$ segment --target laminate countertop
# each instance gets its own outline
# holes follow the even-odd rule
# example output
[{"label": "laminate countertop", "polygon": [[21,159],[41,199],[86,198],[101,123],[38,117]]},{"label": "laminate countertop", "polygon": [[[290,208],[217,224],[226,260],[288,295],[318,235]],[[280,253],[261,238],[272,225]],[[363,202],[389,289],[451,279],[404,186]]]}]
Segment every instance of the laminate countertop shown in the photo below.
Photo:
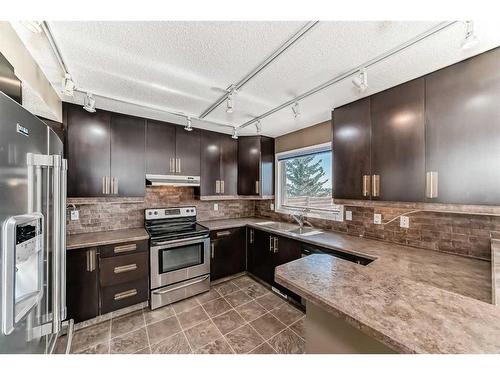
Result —
[{"label": "laminate countertop", "polygon": [[96,246],[100,246],[125,242],[144,240],[149,239],[149,235],[144,228],[134,228],[130,229],[126,229],[107,231],[85,233],[68,235],[66,241],[67,242],[66,247],[67,250]]}]

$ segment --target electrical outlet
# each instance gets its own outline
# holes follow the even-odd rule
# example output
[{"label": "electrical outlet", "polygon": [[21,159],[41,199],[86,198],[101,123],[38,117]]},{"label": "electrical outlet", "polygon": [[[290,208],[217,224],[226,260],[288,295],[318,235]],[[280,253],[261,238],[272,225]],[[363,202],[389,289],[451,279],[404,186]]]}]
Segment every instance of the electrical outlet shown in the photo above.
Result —
[{"label": "electrical outlet", "polygon": [[403,228],[409,228],[409,217],[407,216],[401,216],[400,219],[400,227]]},{"label": "electrical outlet", "polygon": [[374,214],[374,224],[382,224],[382,215],[380,214]]},{"label": "electrical outlet", "polygon": [[72,221],[76,221],[79,220],[79,211],[77,210],[72,210],[71,213],[71,219]]},{"label": "electrical outlet", "polygon": [[218,203],[214,203],[213,208],[214,211],[218,211],[219,207],[218,208]]},{"label": "electrical outlet", "polygon": [[270,205],[270,210],[274,211],[274,203],[271,202]]},{"label": "electrical outlet", "polygon": [[345,219],[349,221],[352,221],[352,211],[346,211],[345,214]]}]

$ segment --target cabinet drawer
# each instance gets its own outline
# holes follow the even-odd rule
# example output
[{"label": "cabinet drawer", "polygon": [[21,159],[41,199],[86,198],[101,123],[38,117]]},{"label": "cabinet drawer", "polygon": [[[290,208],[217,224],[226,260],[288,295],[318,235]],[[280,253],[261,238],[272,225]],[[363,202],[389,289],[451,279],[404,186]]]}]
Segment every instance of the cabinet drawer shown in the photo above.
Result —
[{"label": "cabinet drawer", "polygon": [[148,247],[148,240],[144,240],[140,241],[136,241],[126,242],[116,244],[101,246],[100,249],[100,257],[103,258],[135,253],[147,251]]},{"label": "cabinet drawer", "polygon": [[210,231],[210,238],[211,240],[215,240],[224,238],[228,237],[232,235],[240,229],[241,228],[229,228],[231,229],[226,229],[216,230]]},{"label": "cabinet drawer", "polygon": [[139,280],[122,284],[105,287],[101,288],[101,314],[103,314],[132,305],[142,302],[147,301],[148,297],[148,280],[146,278]]},{"label": "cabinet drawer", "polygon": [[148,280],[148,255],[145,251],[140,253],[100,259],[99,270],[100,286],[109,286],[129,282],[136,280],[143,279]]}]

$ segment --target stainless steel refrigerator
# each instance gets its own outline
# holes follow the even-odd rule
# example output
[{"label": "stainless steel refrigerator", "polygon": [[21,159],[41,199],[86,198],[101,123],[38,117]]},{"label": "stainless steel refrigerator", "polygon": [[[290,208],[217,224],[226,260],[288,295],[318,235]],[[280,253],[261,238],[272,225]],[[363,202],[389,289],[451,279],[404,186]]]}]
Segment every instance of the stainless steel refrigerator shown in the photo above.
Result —
[{"label": "stainless steel refrigerator", "polygon": [[0,264],[1,278],[0,299],[1,303],[0,318],[0,353],[50,353],[54,349],[66,315],[65,283],[66,279],[65,233],[66,225],[66,161],[63,157],[63,144],[54,132],[40,120],[0,91],[0,235],[1,253]]}]

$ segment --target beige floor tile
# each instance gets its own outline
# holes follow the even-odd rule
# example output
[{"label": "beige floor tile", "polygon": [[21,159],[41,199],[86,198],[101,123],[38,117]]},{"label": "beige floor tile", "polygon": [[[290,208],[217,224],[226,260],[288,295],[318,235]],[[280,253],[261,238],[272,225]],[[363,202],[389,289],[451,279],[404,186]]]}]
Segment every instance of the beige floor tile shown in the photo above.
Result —
[{"label": "beige floor tile", "polygon": [[261,305],[268,310],[271,310],[277,307],[286,302],[285,300],[275,294],[271,292],[267,294],[260,297],[256,298],[256,301]]},{"label": "beige floor tile", "polygon": [[202,304],[207,302],[221,297],[221,296],[212,286],[212,289],[210,291],[200,294],[196,296],[196,300],[201,304]]},{"label": "beige floor tile", "polygon": [[256,319],[261,316],[267,313],[267,310],[258,303],[255,301],[251,301],[247,303],[239,306],[235,308],[236,311],[248,322],[249,322]]},{"label": "beige floor tile", "polygon": [[227,343],[225,339],[221,338],[221,339],[216,340],[201,348],[196,351],[197,354],[233,354],[233,352],[230,347]]},{"label": "beige floor tile", "polygon": [[110,331],[111,321],[109,320],[104,322],[76,331],[74,335],[71,347],[71,351],[75,353],[91,347],[97,345],[98,343],[105,342],[110,340]]},{"label": "beige floor tile", "polygon": [[251,354],[277,354],[275,350],[267,343],[263,343],[256,348],[249,353]]},{"label": "beige floor tile", "polygon": [[159,321],[165,319],[174,315],[175,313],[172,307],[173,306],[166,306],[154,310],[150,310],[149,308],[144,309],[144,316],[146,323],[147,324],[148,324]]},{"label": "beige floor tile", "polygon": [[296,322],[290,326],[291,329],[302,338],[305,339],[305,317]]},{"label": "beige floor tile", "polygon": [[267,342],[280,354],[303,354],[305,351],[305,341],[288,328],[271,339]]},{"label": "beige floor tile", "polygon": [[136,330],[145,326],[145,323],[143,315],[142,310],[130,313],[119,318],[112,319],[111,324],[111,338]]},{"label": "beige floor tile", "polygon": [[237,354],[247,353],[254,349],[259,345],[263,343],[263,339],[259,335],[249,324],[247,324],[231,332],[225,336],[229,344]]},{"label": "beige floor tile", "polygon": [[214,317],[223,313],[226,312],[231,309],[231,307],[226,301],[223,297],[215,300],[206,303],[202,305],[203,307],[210,317]]},{"label": "beige floor tile", "polygon": [[171,305],[175,312],[177,314],[181,313],[185,311],[190,310],[199,305],[200,305],[197,300],[196,297],[192,297],[175,303]]},{"label": "beige floor tile", "polygon": [[306,315],[303,312],[289,304],[290,303],[286,303],[270,311],[275,316],[282,322],[287,325],[290,325]]},{"label": "beige floor tile", "polygon": [[176,317],[173,316],[158,322],[152,323],[147,326],[147,330],[149,337],[150,343],[152,345],[172,335],[181,331],[181,328]]},{"label": "beige floor tile", "polygon": [[151,354],[151,350],[149,346],[147,346],[147,347],[140,350],[134,353],[135,354]]},{"label": "beige floor tile", "polygon": [[236,307],[252,300],[253,299],[242,291],[237,291],[235,292],[224,296],[224,297],[229,303],[231,306]]},{"label": "beige floor tile", "polygon": [[188,354],[192,352],[184,334],[180,332],[163,340],[156,344],[152,345],[151,350],[152,354]]},{"label": "beige floor tile", "polygon": [[216,285],[215,287],[214,287],[217,292],[224,296],[225,295],[232,293],[240,289],[235,285],[235,284],[230,281]]},{"label": "beige floor tile", "polygon": [[213,318],[213,322],[221,332],[224,335],[229,332],[245,324],[245,322],[235,310],[230,310],[223,314]]},{"label": "beige floor tile", "polygon": [[121,336],[119,336],[111,340],[110,345],[110,354],[129,354],[134,353],[148,346],[148,339],[145,327],[140,329]]},{"label": "beige floor tile", "polygon": [[190,328],[204,321],[209,319],[208,315],[205,312],[202,306],[198,306],[193,309],[183,312],[177,315],[180,323],[183,330]]},{"label": "beige floor tile", "polygon": [[241,289],[248,295],[253,298],[256,298],[264,295],[268,293],[269,291],[270,290],[260,284],[256,283],[253,283],[246,287]]},{"label": "beige floor tile", "polygon": [[192,348],[195,350],[204,346],[222,337],[216,326],[209,321],[206,321],[185,331],[188,340]]},{"label": "beige floor tile", "polygon": [[78,354],[108,354],[109,352],[110,347],[110,343],[111,342],[107,341],[106,342],[100,343],[77,353]]},{"label": "beige floor tile", "polygon": [[250,323],[255,330],[262,336],[267,340],[287,327],[279,321],[273,316],[268,313]]},{"label": "beige floor tile", "polygon": [[253,284],[255,284],[255,282],[253,279],[248,276],[245,275],[232,280],[231,281],[231,282],[241,289],[244,289]]}]

